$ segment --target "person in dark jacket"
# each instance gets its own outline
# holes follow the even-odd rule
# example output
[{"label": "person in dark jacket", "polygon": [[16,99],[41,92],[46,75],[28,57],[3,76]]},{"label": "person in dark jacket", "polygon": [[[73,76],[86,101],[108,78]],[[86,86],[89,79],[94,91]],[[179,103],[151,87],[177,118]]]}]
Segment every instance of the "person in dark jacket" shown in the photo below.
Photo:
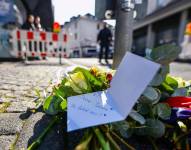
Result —
[{"label": "person in dark jacket", "polygon": [[36,28],[35,27],[34,20],[34,16],[33,15],[29,15],[27,21],[26,22],[22,27],[22,29],[34,31]]},{"label": "person in dark jacket", "polygon": [[44,30],[41,24],[41,20],[39,16],[38,15],[35,19],[35,26],[37,31],[44,31]]},{"label": "person in dark jacket", "polygon": [[105,23],[104,22],[104,27],[99,33],[97,39],[97,41],[100,45],[99,60],[100,64],[102,59],[103,53],[103,49],[105,49],[105,61],[108,65],[108,59],[109,47],[111,43],[112,39],[112,34],[109,28],[107,28],[107,24]]}]

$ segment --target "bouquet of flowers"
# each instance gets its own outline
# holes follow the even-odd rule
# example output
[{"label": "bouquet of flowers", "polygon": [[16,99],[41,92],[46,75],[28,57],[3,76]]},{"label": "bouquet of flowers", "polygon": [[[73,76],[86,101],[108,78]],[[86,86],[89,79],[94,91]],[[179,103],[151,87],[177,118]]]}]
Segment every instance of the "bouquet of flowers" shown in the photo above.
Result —
[{"label": "bouquet of flowers", "polygon": [[[118,122],[114,123],[86,129],[83,137],[80,141],[79,145],[76,145],[76,150],[100,149],[105,150],[115,149],[120,150],[122,146],[128,149],[134,149],[138,148],[136,143],[133,147],[127,143],[128,140],[135,139],[142,137],[146,137],[153,147],[155,149],[157,149],[159,145],[157,145],[158,141],[164,141],[169,144],[164,148],[169,149],[189,149],[190,145],[189,138],[191,131],[190,123],[191,111],[191,81],[186,81],[179,77],[174,77],[169,74],[169,63],[176,59],[180,52],[178,47],[170,45],[165,45],[146,52],[146,58],[161,64],[161,68],[145,91],[144,91],[131,112],[125,121]],[[43,108],[46,113],[55,116],[46,129],[41,135],[28,149],[32,149],[40,144],[41,140],[45,135],[67,110],[67,97],[104,90],[109,88],[111,80],[115,73],[115,70],[106,70],[96,67],[88,68],[76,67],[69,71],[65,72],[64,76],[61,78],[59,83],[53,86],[51,94],[46,98],[43,104]]]}]

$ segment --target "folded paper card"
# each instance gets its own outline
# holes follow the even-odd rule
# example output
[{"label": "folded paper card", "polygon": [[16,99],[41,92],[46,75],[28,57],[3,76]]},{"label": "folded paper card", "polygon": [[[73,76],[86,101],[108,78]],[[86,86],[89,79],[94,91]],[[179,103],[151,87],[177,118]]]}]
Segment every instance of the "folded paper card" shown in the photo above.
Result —
[{"label": "folded paper card", "polygon": [[93,126],[124,120],[128,115],[136,102],[142,93],[148,85],[160,67],[160,65],[158,64],[138,56],[131,53],[127,52],[119,66],[114,77],[113,77],[110,88],[106,90],[77,96],[70,97],[68,98],[67,117],[67,128],[68,132],[75,130]]}]

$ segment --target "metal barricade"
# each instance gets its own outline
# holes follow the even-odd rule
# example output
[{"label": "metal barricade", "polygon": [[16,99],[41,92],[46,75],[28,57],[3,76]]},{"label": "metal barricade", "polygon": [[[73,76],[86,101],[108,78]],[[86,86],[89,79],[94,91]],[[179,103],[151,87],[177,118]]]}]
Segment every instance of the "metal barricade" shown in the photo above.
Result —
[{"label": "metal barricade", "polygon": [[37,57],[41,58],[50,57],[62,57],[66,58],[67,56],[66,44],[67,42],[67,36],[65,33],[61,33],[43,32],[32,31],[20,30],[16,30],[12,32],[12,37],[13,49],[15,53],[16,57],[20,58],[31,57]]}]

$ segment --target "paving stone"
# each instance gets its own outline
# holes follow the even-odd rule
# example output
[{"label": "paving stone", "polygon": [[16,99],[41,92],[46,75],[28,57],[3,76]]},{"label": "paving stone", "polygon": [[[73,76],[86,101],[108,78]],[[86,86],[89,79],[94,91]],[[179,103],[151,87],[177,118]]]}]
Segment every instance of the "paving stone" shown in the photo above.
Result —
[{"label": "paving stone", "polygon": [[9,90],[1,90],[0,88],[0,93],[1,95],[5,95],[5,94],[9,93]]},{"label": "paving stone", "polygon": [[[38,113],[31,115],[25,123],[18,139],[14,148],[16,150],[25,149],[32,144],[33,141],[38,137],[39,137],[40,133],[42,133],[47,126],[50,121],[52,117],[39,112],[40,113]],[[39,150],[63,150],[66,145],[64,145],[64,124],[62,123],[55,125],[51,131],[48,134],[43,141],[43,142],[38,149]]]},{"label": "paving stone", "polygon": [[20,115],[22,114],[18,113],[0,113],[0,135],[10,135],[15,134],[21,131],[23,123],[24,122],[20,119]]},{"label": "paving stone", "polygon": [[16,135],[7,135],[9,136],[4,135],[2,136],[0,136],[0,150],[10,150],[12,145],[13,145],[16,139]]},{"label": "paving stone", "polygon": [[30,109],[35,108],[35,103],[34,102],[26,101],[22,101],[18,102],[12,102],[10,106],[6,109],[8,113],[9,112],[23,112],[27,111],[28,107]]}]

